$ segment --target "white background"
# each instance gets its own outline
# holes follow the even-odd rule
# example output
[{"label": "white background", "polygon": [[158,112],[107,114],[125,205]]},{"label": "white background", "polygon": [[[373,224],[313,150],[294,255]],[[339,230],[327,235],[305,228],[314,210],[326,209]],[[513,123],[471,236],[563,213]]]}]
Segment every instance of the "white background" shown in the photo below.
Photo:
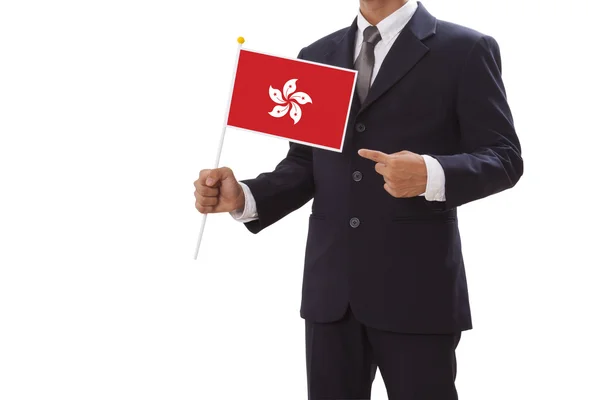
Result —
[{"label": "white background", "polygon": [[[194,207],[193,184],[200,169],[212,167],[220,133],[238,34],[247,37],[246,47],[294,58],[302,47],[351,23],[358,9],[357,0],[249,1],[28,1],[4,0],[0,6],[0,399],[305,399],[304,323],[299,314],[302,267],[310,203],[256,236],[226,214],[209,216],[198,263],[192,259],[201,217]],[[598,188],[598,38],[593,2],[456,0],[427,0],[424,4],[438,18],[466,25],[496,37],[501,47],[505,83],[523,149],[525,173],[516,188],[460,208],[460,221],[475,329],[464,334],[458,350],[458,387],[461,400],[528,399],[600,399],[599,333]],[[287,141],[229,129],[221,161],[242,180],[273,169],[287,151]],[[387,399],[379,375],[373,387],[373,400]]]}]

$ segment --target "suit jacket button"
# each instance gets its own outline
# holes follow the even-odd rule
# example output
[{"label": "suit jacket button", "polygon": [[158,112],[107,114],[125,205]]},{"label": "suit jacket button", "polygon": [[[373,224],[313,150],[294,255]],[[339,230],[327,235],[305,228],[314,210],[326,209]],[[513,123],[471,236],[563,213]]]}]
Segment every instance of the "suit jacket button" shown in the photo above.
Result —
[{"label": "suit jacket button", "polygon": [[358,182],[362,180],[362,173],[359,171],[355,171],[354,173],[353,171],[352,177],[354,181]]},{"label": "suit jacket button", "polygon": [[350,226],[353,228],[357,228],[360,224],[360,220],[358,218],[354,217],[350,219]]},{"label": "suit jacket button", "polygon": [[366,130],[366,126],[362,123],[357,123],[355,129],[356,127],[356,131],[358,131],[360,133],[364,132]]}]

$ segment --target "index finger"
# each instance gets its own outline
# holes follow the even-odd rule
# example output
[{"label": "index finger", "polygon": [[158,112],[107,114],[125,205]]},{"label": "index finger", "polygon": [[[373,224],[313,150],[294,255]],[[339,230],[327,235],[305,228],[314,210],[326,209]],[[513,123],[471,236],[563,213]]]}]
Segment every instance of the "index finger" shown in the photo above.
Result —
[{"label": "index finger", "polygon": [[380,151],[367,149],[360,149],[358,152],[359,155],[363,157],[371,160],[376,162],[380,162],[384,164],[386,164],[389,158],[387,154]]}]

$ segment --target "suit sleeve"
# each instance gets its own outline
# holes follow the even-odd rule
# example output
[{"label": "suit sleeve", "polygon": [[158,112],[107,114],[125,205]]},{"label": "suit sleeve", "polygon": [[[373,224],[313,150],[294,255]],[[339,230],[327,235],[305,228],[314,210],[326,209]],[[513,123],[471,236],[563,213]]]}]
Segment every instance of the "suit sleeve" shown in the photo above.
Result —
[{"label": "suit sleeve", "polygon": [[444,171],[446,200],[443,208],[450,209],[513,187],[523,174],[523,163],[521,155],[521,146],[517,136],[501,76],[501,63],[499,47],[495,39],[489,36],[483,36],[473,47],[465,63],[458,87],[456,108],[460,130],[460,153],[451,155],[430,155],[438,160]]},{"label": "suit sleeve", "polygon": [[[293,211],[297,210],[314,197],[314,187],[312,153],[312,147],[290,141],[288,153],[285,158],[279,162],[273,171],[261,173],[256,178],[239,181],[248,186],[255,200],[258,219],[243,223],[251,233],[257,233],[281,219]],[[303,48],[297,58],[303,58]]]}]

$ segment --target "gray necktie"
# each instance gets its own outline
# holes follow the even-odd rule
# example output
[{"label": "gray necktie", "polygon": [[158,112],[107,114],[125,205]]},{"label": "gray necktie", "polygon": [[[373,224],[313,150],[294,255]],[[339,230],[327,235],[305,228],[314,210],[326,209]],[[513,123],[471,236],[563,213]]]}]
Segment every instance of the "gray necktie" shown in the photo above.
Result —
[{"label": "gray necktie", "polygon": [[368,26],[363,33],[363,41],[360,52],[355,62],[354,67],[358,71],[356,84],[360,102],[362,104],[367,96],[371,82],[374,63],[374,46],[381,40],[381,36],[376,26]]}]

